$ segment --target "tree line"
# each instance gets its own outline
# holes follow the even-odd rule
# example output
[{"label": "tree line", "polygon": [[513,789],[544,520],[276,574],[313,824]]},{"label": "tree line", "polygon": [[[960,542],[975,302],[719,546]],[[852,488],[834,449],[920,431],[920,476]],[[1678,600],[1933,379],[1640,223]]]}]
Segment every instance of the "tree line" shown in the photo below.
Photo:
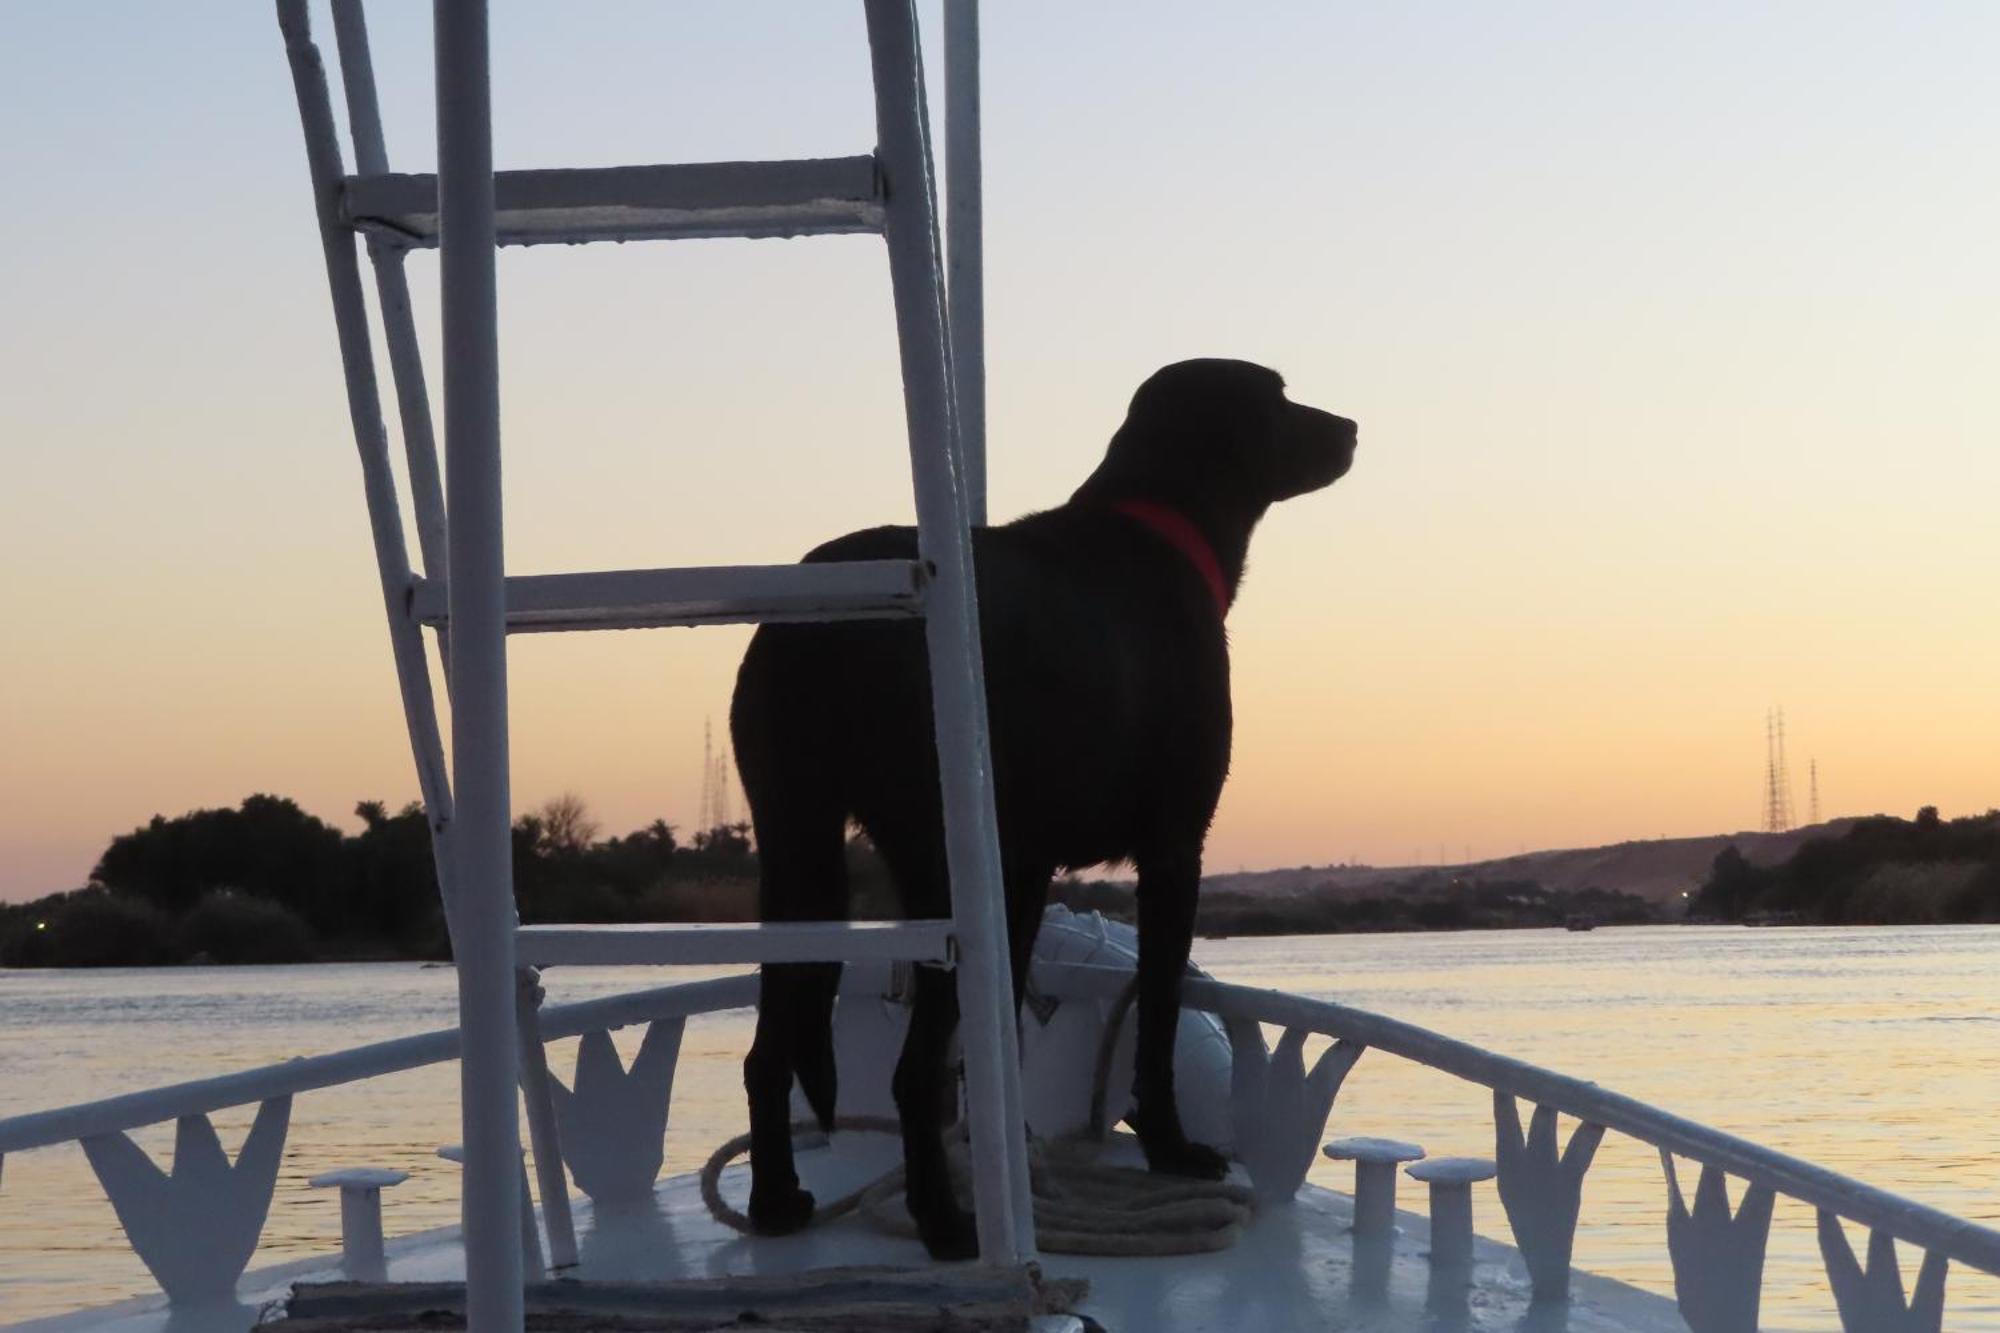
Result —
[{"label": "tree line", "polygon": [[1720,921],[1788,921],[1832,925],[2000,922],[2000,810],[1947,821],[1927,805],[1911,821],[1883,814],[1860,819],[1838,836],[1809,839],[1785,862],[1762,867],[1752,864],[1733,846],[1723,849],[1691,906],[1697,916]]},{"label": "tree line", "polygon": [[[258,793],[233,808],[201,809],[171,818],[157,815],[143,826],[111,839],[82,888],[19,905],[0,904],[0,966],[145,966],[189,962],[229,963],[449,957],[427,814],[415,803],[393,813],[378,800],[358,803],[359,832],[346,833],[282,797]],[[658,819],[625,835],[605,838],[581,799],[565,794],[516,819],[511,832],[517,906],[525,922],[749,919],[754,916],[756,865],[747,824],[698,831],[684,846],[672,825]]]}]

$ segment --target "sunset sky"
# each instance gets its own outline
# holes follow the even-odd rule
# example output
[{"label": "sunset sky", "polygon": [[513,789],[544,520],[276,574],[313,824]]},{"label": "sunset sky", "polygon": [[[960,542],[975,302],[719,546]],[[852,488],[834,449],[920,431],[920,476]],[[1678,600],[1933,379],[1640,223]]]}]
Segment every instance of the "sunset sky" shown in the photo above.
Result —
[{"label": "sunset sky", "polygon": [[[1826,814],[2000,805],[2000,524],[2000,94],[1991,76],[2000,8],[1987,3],[1089,4],[985,3],[992,513],[1000,519],[1060,501],[1091,468],[1140,378],[1187,355],[1243,356],[1281,369],[1297,398],[1359,420],[1361,453],[1339,486],[1272,511],[1234,614],[1237,754],[1209,850],[1214,871],[1357,859],[1393,863],[1755,826],[1761,813],[1766,707],[1787,708],[1798,812],[1815,757]],[[414,798],[289,78],[267,3],[10,4],[0,83],[0,897],[78,885],[108,838],[151,817],[277,792],[348,828],[356,800]],[[912,514],[882,244],[860,237],[508,251],[500,262],[509,562],[512,572],[789,560],[829,534]],[[501,4],[495,5],[496,157],[507,167],[847,154],[873,145],[861,7],[847,3]],[[512,647],[516,804],[578,792],[611,832],[696,816],[704,718],[721,720],[747,629],[527,637]],[[428,5],[371,7],[393,165],[432,168]],[[411,262],[422,320],[435,326],[435,256]]]}]

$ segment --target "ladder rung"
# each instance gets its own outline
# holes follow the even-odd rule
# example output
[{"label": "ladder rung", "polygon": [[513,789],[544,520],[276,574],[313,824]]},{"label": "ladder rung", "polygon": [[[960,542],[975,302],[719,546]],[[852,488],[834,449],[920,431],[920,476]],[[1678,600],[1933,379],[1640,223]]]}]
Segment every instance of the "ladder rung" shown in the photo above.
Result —
[{"label": "ladder rung", "polygon": [[[882,231],[883,200],[873,156],[842,158],[505,171],[495,174],[497,243],[505,245],[718,237],[758,238]],[[392,173],[344,178],[340,214],[350,226],[391,235],[414,246],[435,246],[439,237],[436,175]]]},{"label": "ladder rung", "polygon": [[522,965],[740,964],[768,962],[844,962],[870,960],[949,961],[953,922],[927,919],[910,921],[839,921],[796,923],[585,925],[530,925],[517,929],[517,958]]},{"label": "ladder rung", "polygon": [[[757,566],[702,567],[521,576],[506,578],[507,628],[510,633],[639,628],[685,625],[900,618],[922,615],[926,573],[921,561],[879,560]],[[412,609],[420,623],[442,626],[448,619],[447,588],[443,583],[417,578],[413,583]]]}]

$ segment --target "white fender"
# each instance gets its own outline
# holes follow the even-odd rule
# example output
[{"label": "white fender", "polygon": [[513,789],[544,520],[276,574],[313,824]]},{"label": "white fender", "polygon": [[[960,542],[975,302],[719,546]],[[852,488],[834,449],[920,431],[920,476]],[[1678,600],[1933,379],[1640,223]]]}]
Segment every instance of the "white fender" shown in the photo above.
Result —
[{"label": "white fender", "polygon": [[[1099,1045],[1112,1003],[1098,1000],[1055,1000],[1031,995],[1021,1011],[1024,1109],[1031,1129],[1042,1137],[1059,1137],[1086,1129]],[[848,995],[836,1005],[834,1035],[839,1081],[838,1110],[843,1115],[895,1115],[890,1082],[908,1020],[907,1003]],[[1176,1097],[1185,1131],[1192,1139],[1224,1149],[1231,1147],[1231,1045],[1220,1021],[1205,1012],[1182,1011],[1175,1052]],[[1035,949],[1037,959],[1136,970],[1137,934],[1133,927],[1055,904],[1048,907]],[[1130,1107],[1133,1069],[1134,1026],[1129,1013],[1119,1035],[1107,1084],[1106,1116],[1113,1125]],[[808,1118],[809,1112],[795,1087],[792,1107],[797,1118]]]}]

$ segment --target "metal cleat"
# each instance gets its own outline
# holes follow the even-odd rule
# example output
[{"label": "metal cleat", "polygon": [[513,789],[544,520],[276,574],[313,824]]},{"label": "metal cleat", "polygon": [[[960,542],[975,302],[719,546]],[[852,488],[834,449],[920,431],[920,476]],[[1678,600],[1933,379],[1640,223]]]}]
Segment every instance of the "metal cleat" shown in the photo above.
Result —
[{"label": "metal cleat", "polygon": [[382,1221],[381,1191],[408,1180],[408,1172],[382,1168],[361,1167],[340,1169],[309,1178],[309,1188],[339,1188],[340,1194],[343,1269],[356,1281],[382,1281],[386,1279],[386,1259]]},{"label": "metal cleat", "polygon": [[1323,1146],[1323,1154],[1331,1160],[1352,1160],[1355,1164],[1353,1231],[1362,1237],[1393,1234],[1396,1206],[1397,1168],[1402,1164],[1423,1159],[1427,1154],[1421,1146],[1392,1139],[1372,1137],[1351,1137],[1333,1141]]},{"label": "metal cleat", "polygon": [[1448,1157],[1419,1161],[1406,1168],[1408,1175],[1429,1185],[1431,1261],[1433,1273],[1444,1272],[1469,1280],[1473,1254],[1471,1184],[1492,1179],[1498,1170],[1493,1160],[1467,1157]]}]

